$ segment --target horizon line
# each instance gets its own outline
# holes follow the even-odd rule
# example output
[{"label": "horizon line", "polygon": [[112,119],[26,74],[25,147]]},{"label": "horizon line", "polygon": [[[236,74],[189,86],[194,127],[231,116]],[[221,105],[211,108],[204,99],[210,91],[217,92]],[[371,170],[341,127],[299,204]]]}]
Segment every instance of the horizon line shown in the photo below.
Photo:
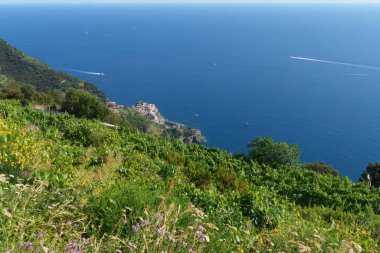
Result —
[{"label": "horizon line", "polygon": [[0,0],[0,5],[206,5],[204,4],[213,5],[380,5],[380,1],[357,1],[353,0],[341,1],[337,0],[333,1],[329,0],[295,1],[285,1],[273,0],[265,1],[261,0],[255,1],[244,0],[238,1],[226,1],[218,2],[210,0],[202,1],[187,0],[179,2],[175,2],[172,0],[161,1],[161,2],[149,0],[131,0],[126,2],[115,1],[93,2],[33,2],[35,3],[27,2],[1,2]]}]

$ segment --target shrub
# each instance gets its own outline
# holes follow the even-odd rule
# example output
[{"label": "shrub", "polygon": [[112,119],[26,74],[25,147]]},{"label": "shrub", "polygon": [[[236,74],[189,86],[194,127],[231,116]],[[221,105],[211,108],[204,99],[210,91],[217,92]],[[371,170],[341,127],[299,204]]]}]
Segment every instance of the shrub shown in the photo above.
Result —
[{"label": "shrub", "polygon": [[108,233],[119,233],[123,235],[131,231],[127,228],[130,228],[134,221],[132,220],[133,216],[143,216],[143,210],[148,206],[156,206],[159,192],[153,192],[146,188],[132,183],[120,182],[107,188],[100,196],[94,196],[90,198],[86,208],[86,211],[93,222],[95,226],[93,229],[101,234]]},{"label": "shrub", "polygon": [[109,111],[105,105],[99,99],[99,98],[86,91],[72,88],[67,90],[65,98],[62,105],[63,110],[78,117],[85,118],[90,118],[103,119],[108,115]]},{"label": "shrub", "polygon": [[364,182],[367,180],[367,175],[369,175],[371,179],[371,182],[372,186],[376,187],[380,187],[380,163],[369,163],[366,169],[362,174],[360,180]]},{"label": "shrub", "polygon": [[13,173],[14,176],[20,173],[20,171],[26,169],[32,157],[32,152],[31,141],[26,131],[9,120],[6,121],[0,117],[0,171],[8,173]]},{"label": "shrub", "polygon": [[339,176],[339,172],[336,170],[331,166],[327,165],[322,162],[316,162],[314,163],[307,163],[303,164],[303,168],[306,169],[314,171],[320,174],[327,174],[335,176]]},{"label": "shrub", "polygon": [[273,139],[269,137],[262,138],[258,137],[250,143],[249,143],[248,147],[251,148],[249,155],[252,160],[257,162],[260,164],[265,164],[270,166],[275,167],[279,165],[287,165],[291,166],[298,165],[300,160],[300,152],[298,148],[295,144],[290,145],[286,143],[282,142],[275,143]]}]

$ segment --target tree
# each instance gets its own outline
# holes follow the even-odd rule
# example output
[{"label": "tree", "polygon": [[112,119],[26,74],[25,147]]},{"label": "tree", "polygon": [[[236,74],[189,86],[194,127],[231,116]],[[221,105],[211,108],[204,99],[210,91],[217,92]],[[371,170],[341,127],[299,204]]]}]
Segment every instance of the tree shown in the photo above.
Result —
[{"label": "tree", "polygon": [[36,95],[36,91],[34,87],[34,86],[27,84],[26,85],[22,85],[21,87],[21,91],[23,99],[30,101],[34,101],[33,100]]},{"label": "tree", "polygon": [[307,163],[303,164],[303,168],[314,171],[320,174],[329,174],[335,176],[339,176],[339,172],[336,170],[331,166],[327,165],[322,162],[316,162],[312,163]]},{"label": "tree", "polygon": [[11,83],[2,90],[2,98],[9,99],[20,99],[22,98],[22,94],[21,91],[20,86],[14,83]]},{"label": "tree", "polygon": [[72,88],[67,91],[62,107],[63,110],[78,117],[89,118],[104,119],[109,112],[108,108],[100,101],[98,97],[86,91]]},{"label": "tree", "polygon": [[377,163],[369,163],[366,169],[362,174],[360,180],[361,181],[366,182],[367,178],[367,175],[369,175],[371,179],[371,182],[372,186],[376,187],[380,187],[380,163],[376,162]]},{"label": "tree", "polygon": [[276,167],[279,165],[288,165],[293,166],[299,164],[300,160],[299,155],[300,157],[300,152],[297,145],[293,144],[290,145],[284,142],[275,143],[274,140],[270,137],[261,138],[263,137],[258,137],[250,143],[249,143],[248,147],[251,148],[249,153],[249,157],[254,161],[258,162],[260,164],[264,164],[268,165],[272,167]]}]

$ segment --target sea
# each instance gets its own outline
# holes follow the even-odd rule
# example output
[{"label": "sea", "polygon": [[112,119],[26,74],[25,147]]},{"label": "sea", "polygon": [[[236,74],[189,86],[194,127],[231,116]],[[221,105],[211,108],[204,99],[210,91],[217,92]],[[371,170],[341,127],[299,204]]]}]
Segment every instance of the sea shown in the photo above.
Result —
[{"label": "sea", "polygon": [[209,5],[131,4],[127,5],[0,5],[0,36],[16,47],[57,69],[97,84],[110,99],[122,105],[132,105],[140,100],[155,104],[166,118],[200,129],[207,139],[207,146],[217,147],[233,153],[244,153],[248,151],[247,144],[257,136],[271,136],[275,141],[298,144],[303,162],[321,161],[332,166],[342,174],[356,181],[369,162],[380,161],[380,5],[275,5],[256,4],[248,5]]}]

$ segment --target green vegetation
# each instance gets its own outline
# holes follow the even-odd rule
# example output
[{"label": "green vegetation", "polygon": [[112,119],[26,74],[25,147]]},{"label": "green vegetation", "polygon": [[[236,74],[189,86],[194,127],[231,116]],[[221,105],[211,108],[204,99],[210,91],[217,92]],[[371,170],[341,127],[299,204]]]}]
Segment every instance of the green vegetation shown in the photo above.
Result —
[{"label": "green vegetation", "polygon": [[380,187],[380,163],[369,163],[366,169],[361,176],[361,181],[366,182],[367,178],[367,175],[369,175],[371,179],[371,182],[372,186],[376,187]]},{"label": "green vegetation", "polygon": [[46,92],[52,90],[57,90],[64,91],[70,88],[75,88],[87,90],[97,96],[102,100],[106,100],[105,95],[93,84],[86,82],[62,72],[55,71],[45,64],[23,53],[17,49],[11,46],[4,40],[0,39],[0,75],[6,76],[7,78],[11,79],[20,84],[31,84],[39,91]]},{"label": "green vegetation", "polygon": [[329,174],[335,176],[339,176],[339,172],[332,167],[323,163],[324,162],[317,162],[313,163],[307,163],[303,164],[303,167],[310,170],[315,171],[321,174]]},{"label": "green vegetation", "polygon": [[93,119],[104,119],[109,112],[108,108],[106,107],[104,103],[101,103],[97,97],[85,91],[71,88],[66,93],[66,95],[61,108],[65,111],[78,117]]},{"label": "green vegetation", "polygon": [[283,142],[275,143],[271,137],[267,137],[263,138],[262,137],[258,137],[247,146],[251,148],[249,154],[250,158],[254,161],[258,162],[260,164],[265,164],[270,166],[275,167],[279,165],[287,165],[291,166],[298,165],[300,160],[300,152],[297,146],[293,144],[294,145],[289,145]]},{"label": "green vegetation", "polygon": [[[36,110],[30,105],[13,100],[2,100],[0,106],[0,252],[218,252],[379,252],[380,234],[380,189],[375,187],[368,188],[364,183],[354,183],[348,179],[321,173],[305,168],[298,162],[298,149],[294,146],[275,143],[270,138],[256,139],[251,146],[254,150],[249,156],[235,157],[221,150],[197,145],[183,145],[179,141],[141,133],[129,125],[112,128],[103,125],[96,119],[77,118],[66,113],[50,113]],[[284,150],[291,150],[290,156],[283,160]],[[270,159],[268,153],[279,155],[280,159]]]},{"label": "green vegetation", "polygon": [[[180,131],[167,129],[148,120],[129,108],[110,110],[105,106],[105,96],[93,85],[52,69],[37,60],[26,55],[0,40],[0,99],[0,119],[0,252],[238,252],[380,252],[380,210],[379,163],[370,164],[363,174],[364,182],[368,173],[372,179],[372,188],[363,182],[354,183],[347,178],[340,178],[334,169],[320,162],[301,165],[298,146],[258,137],[249,144],[250,154],[233,155],[218,149],[195,145],[185,145],[171,137],[184,138]],[[34,105],[42,105],[48,110],[36,110]],[[194,133],[185,129],[185,137]],[[112,123],[115,127],[106,126],[103,122]]]},{"label": "green vegetation", "polygon": [[17,99],[21,100],[23,104],[33,103],[39,105],[40,108],[44,108],[58,112],[64,111],[82,118],[96,118],[108,123],[120,126],[128,126],[144,133],[148,133],[160,136],[176,138],[185,142],[196,142],[193,137],[196,133],[197,129],[186,127],[182,130],[171,128],[167,128],[150,121],[130,108],[126,107],[111,111],[105,105],[107,99],[103,93],[94,85],[66,74],[62,72],[58,72],[50,68],[45,64],[19,51],[0,39],[0,98],[5,99]]}]

